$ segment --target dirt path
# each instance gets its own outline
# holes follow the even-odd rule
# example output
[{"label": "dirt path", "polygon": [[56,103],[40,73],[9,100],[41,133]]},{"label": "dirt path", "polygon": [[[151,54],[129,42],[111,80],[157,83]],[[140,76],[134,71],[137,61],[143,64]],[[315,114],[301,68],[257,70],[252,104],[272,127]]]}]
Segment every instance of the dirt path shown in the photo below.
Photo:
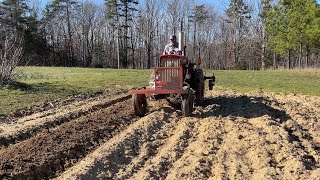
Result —
[{"label": "dirt path", "polygon": [[106,106],[102,109],[78,117],[73,120],[42,130],[35,135],[20,142],[3,147],[0,151],[0,179],[13,178],[31,178],[86,179],[233,179],[320,179],[320,97],[311,97],[295,95],[282,95],[262,92],[242,94],[236,92],[229,91],[225,92],[207,92],[204,107],[196,107],[192,117],[182,119],[180,111],[173,108],[165,100],[149,103],[150,111],[147,116],[140,118],[133,115],[130,100],[125,100]]}]

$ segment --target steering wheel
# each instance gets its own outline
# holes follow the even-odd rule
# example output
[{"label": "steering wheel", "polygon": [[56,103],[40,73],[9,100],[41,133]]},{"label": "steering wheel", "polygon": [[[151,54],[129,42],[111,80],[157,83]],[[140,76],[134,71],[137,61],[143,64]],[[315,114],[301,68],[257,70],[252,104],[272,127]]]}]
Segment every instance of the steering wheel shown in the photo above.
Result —
[{"label": "steering wheel", "polygon": [[174,50],[170,51],[170,54],[175,54],[176,52],[177,51]]}]

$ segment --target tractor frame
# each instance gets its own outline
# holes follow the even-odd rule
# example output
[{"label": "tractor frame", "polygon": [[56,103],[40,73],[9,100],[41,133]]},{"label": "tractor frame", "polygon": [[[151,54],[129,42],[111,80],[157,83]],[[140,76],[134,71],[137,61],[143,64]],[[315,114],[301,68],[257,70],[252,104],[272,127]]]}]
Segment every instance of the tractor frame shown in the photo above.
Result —
[{"label": "tractor frame", "polygon": [[190,116],[193,110],[195,100],[197,105],[202,105],[203,101],[204,93],[204,83],[206,79],[210,79],[209,82],[209,89],[212,89],[215,81],[215,76],[209,77],[204,76],[202,69],[197,68],[195,63],[191,63],[186,56],[179,54],[160,55],[160,60],[156,67],[153,70],[153,75],[151,83],[149,87],[145,89],[135,90],[132,91],[133,96],[132,99],[134,111],[136,115],[140,116],[144,116],[147,111],[147,100],[146,95],[163,95],[178,94],[182,97],[181,104],[181,110],[183,116]]}]

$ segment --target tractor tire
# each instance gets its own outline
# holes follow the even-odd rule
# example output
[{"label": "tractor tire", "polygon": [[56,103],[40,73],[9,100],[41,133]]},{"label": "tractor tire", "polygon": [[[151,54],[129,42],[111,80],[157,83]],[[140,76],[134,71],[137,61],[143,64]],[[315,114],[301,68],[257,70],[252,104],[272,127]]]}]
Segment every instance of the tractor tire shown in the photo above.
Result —
[{"label": "tractor tire", "polygon": [[184,117],[188,117],[192,114],[193,108],[193,94],[191,90],[190,91],[189,89],[188,94],[183,95],[182,98],[181,108],[182,114]]},{"label": "tractor tire", "polygon": [[147,99],[145,94],[133,94],[132,98],[133,100],[132,99],[134,110],[134,111],[136,115],[141,117],[145,115],[147,111]]},{"label": "tractor tire", "polygon": [[213,79],[210,79],[208,83],[209,85],[209,90],[213,90],[214,84],[214,83]]},{"label": "tractor tire", "polygon": [[188,97],[189,99],[189,104],[190,108],[189,106],[190,110],[189,108],[190,112],[190,115],[193,111],[194,105],[194,100],[193,91],[190,90],[189,93]]}]

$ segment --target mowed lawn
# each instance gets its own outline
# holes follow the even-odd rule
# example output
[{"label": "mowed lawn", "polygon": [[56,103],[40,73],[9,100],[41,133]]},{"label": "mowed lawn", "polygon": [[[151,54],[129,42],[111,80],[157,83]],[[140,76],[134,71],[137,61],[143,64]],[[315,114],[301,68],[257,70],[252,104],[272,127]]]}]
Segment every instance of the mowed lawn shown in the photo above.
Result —
[{"label": "mowed lawn", "polygon": [[[41,104],[46,101],[49,101],[60,98],[64,98],[71,95],[87,93],[93,93],[98,91],[122,89],[132,89],[148,85],[150,74],[152,70],[103,69],[87,68],[44,67],[18,67],[15,72],[15,77],[18,82],[24,84],[13,87],[4,87],[0,89],[0,115],[6,115],[18,109],[26,108],[35,105]],[[295,70],[287,71],[216,71],[208,70],[206,75],[216,74],[216,89],[221,90],[231,89],[242,92],[249,91],[261,91],[291,93],[320,96],[320,70],[309,70],[299,71]]]},{"label": "mowed lawn", "polygon": [[243,92],[252,91],[260,91],[260,90],[268,92],[281,92],[286,94],[291,93],[299,94],[316,96],[320,96],[320,70],[313,69],[311,70],[280,70],[270,71],[272,70],[264,71],[207,71],[208,75],[215,73],[217,78],[217,87],[221,90],[227,89],[231,89]]}]

